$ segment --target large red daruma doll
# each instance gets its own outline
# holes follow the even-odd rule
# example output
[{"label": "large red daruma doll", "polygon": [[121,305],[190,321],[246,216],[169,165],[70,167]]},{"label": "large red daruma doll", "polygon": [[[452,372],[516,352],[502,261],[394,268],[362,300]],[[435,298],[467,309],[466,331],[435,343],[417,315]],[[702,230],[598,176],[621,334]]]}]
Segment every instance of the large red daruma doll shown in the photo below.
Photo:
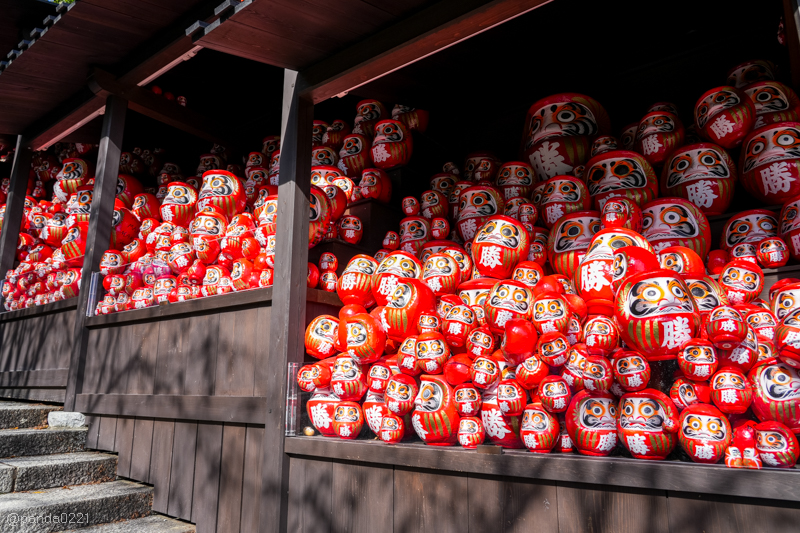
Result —
[{"label": "large red daruma doll", "polygon": [[753,102],[745,92],[732,86],[721,86],[708,91],[700,97],[695,106],[694,114],[697,131],[702,137],[727,149],[738,147],[752,128],[756,119],[756,111]]},{"label": "large red daruma doll", "polygon": [[399,251],[395,251],[388,255],[381,261],[371,279],[371,288],[373,297],[379,306],[385,306],[394,294],[396,288],[402,279],[413,278],[418,280],[421,276],[423,266],[417,258],[407,252]]},{"label": "large red daruma doll", "polygon": [[420,315],[424,313],[435,313],[436,305],[436,299],[431,290],[424,282],[415,278],[401,278],[398,283],[389,300],[380,313],[380,319],[389,339],[399,342],[403,341],[410,335],[415,334]]},{"label": "large red daruma doll", "polygon": [[208,170],[202,175],[203,183],[198,198],[197,209],[201,210],[208,206],[213,205],[229,219],[236,214],[243,212],[246,204],[246,198],[243,184],[234,174],[221,170]]},{"label": "large red daruma doll", "polygon": [[622,150],[615,150],[600,154],[587,162],[584,176],[596,209],[602,209],[607,199],[616,196],[624,196],[641,206],[645,204],[656,197],[658,193],[658,178],[651,165],[642,156],[635,152]]},{"label": "large red daruma doll", "polygon": [[583,390],[573,397],[567,410],[566,417],[566,428],[569,435],[579,452],[584,455],[597,456],[607,456],[615,449],[617,441],[617,399],[609,392]]},{"label": "large red daruma doll", "polygon": [[740,161],[741,181],[747,191],[762,202],[769,204],[782,204],[800,193],[800,134],[800,122],[783,122],[785,123],[767,125],[753,131],[744,140]]},{"label": "large red daruma doll", "polygon": [[755,366],[748,375],[753,387],[752,411],[762,421],[770,420],[784,424],[795,434],[800,434],[800,377],[797,370],[783,362],[777,362],[772,364]]},{"label": "large red daruma doll", "polygon": [[589,314],[613,315],[614,301],[615,292],[612,285],[614,270],[614,255],[616,250],[632,246],[642,248],[652,253],[654,248],[641,235],[633,231],[622,228],[603,229],[595,234],[586,253],[574,273],[573,282],[579,294],[586,302]]},{"label": "large red daruma doll", "polygon": [[310,202],[309,223],[309,248],[312,248],[321,242],[330,223],[332,215],[332,211],[330,201],[324,191],[318,187],[311,185],[309,198]]},{"label": "large red daruma doll", "polygon": [[539,100],[530,107],[525,121],[524,142],[525,156],[533,168],[538,181],[544,181],[557,175],[570,174],[576,166],[584,164],[588,158],[593,138],[599,134],[606,134],[610,132],[610,122],[607,112],[595,99],[578,93],[560,93]]},{"label": "large red daruma doll", "polygon": [[596,211],[581,211],[564,216],[550,231],[547,242],[548,256],[551,265],[555,272],[569,277],[573,275],[590,244],[593,237],[601,228],[600,213]]},{"label": "large red daruma doll", "polygon": [[636,274],[626,279],[622,284],[617,294],[615,316],[620,329],[620,335],[627,345],[643,354],[650,361],[675,359],[678,352],[687,341],[698,336],[700,321],[700,315],[686,285],[679,274],[669,270],[654,270],[656,271]]},{"label": "large red daruma doll", "polygon": [[521,223],[514,219],[503,215],[494,215],[479,230],[473,241],[472,251],[475,267],[482,276],[499,279],[511,278],[516,265],[527,259],[530,246],[528,232]]},{"label": "large red daruma doll", "polygon": [[672,246],[684,246],[694,251],[701,257],[706,257],[710,248],[711,236],[710,226],[706,217],[694,204],[687,200],[680,198],[660,198],[643,206],[643,235],[650,243],[656,251]]},{"label": "large red daruma doll", "polygon": [[678,148],[666,161],[661,178],[661,189],[664,196],[675,196],[687,199],[708,216],[718,215],[726,212],[734,195],[737,176],[735,164],[726,151],[720,146],[710,143],[697,143]]},{"label": "large red daruma doll", "polygon": [[794,91],[785,84],[772,80],[765,80],[749,84],[743,88],[755,105],[756,113],[755,129],[767,125],[790,121],[797,121],[800,117],[800,100]]}]

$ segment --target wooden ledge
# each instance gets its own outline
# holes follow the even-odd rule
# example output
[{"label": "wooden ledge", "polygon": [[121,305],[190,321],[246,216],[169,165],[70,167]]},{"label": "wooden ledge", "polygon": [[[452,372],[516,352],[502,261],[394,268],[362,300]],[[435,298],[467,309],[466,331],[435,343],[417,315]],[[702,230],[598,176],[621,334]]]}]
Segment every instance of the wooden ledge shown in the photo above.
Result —
[{"label": "wooden ledge", "polygon": [[86,319],[86,326],[90,328],[116,325],[155,320],[170,317],[211,312],[224,309],[259,305],[271,305],[272,295],[272,288],[263,288],[229,293],[217,296],[201,298],[178,303],[162,305],[140,309],[90,317]]},{"label": "wooden ledge", "polygon": [[77,306],[77,297],[68,299],[42,305],[19,310],[11,311],[0,314],[0,323],[40,316],[58,312],[75,310]]},{"label": "wooden ledge", "polygon": [[433,447],[418,443],[387,445],[380,441],[346,441],[335,438],[298,436],[285,438],[285,452],[290,455],[438,470],[459,473],[468,473],[661,490],[736,496],[800,502],[800,470],[765,468],[761,470],[732,469],[721,465],[705,465],[674,461],[646,461],[619,457],[601,458],[569,454],[536,454],[523,450],[502,450],[502,454],[486,454],[458,447]]}]

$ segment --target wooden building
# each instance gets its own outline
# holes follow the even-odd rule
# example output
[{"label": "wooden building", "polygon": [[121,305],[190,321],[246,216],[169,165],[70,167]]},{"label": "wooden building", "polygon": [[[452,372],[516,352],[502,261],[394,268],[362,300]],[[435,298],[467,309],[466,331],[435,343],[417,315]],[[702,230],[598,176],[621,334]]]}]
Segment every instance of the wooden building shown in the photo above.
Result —
[{"label": "wooden building", "polygon": [[[336,2],[275,0],[82,0],[60,8],[0,0],[6,16],[0,23],[0,87],[0,139],[16,143],[13,165],[0,166],[12,178],[0,244],[0,273],[13,265],[31,153],[60,141],[99,143],[95,189],[82,280],[90,280],[108,243],[122,146],[159,142],[197,149],[218,143],[244,151],[259,144],[261,135],[282,135],[275,279],[273,287],[103,316],[90,316],[88,282],[75,299],[0,314],[0,393],[2,397],[59,402],[90,417],[89,447],[119,453],[119,475],[155,486],[155,511],[196,523],[200,532],[422,531],[663,532],[795,531],[800,520],[800,474],[797,469],[752,471],[687,463],[529,453],[496,449],[489,453],[406,444],[398,445],[286,435],[288,364],[304,362],[303,332],[310,319],[323,313],[336,314],[341,304],[335,294],[307,288],[307,263],[329,245],[342,262],[360,250],[335,243],[307,250],[312,119],[350,118],[361,96],[431,110],[431,132],[418,138],[418,164],[393,175],[399,197],[426,189],[432,162],[463,156],[472,148],[516,149],[527,105],[553,92],[574,91],[596,96],[617,120],[633,122],[652,100],[672,100],[690,110],[701,90],[723,84],[726,68],[749,58],[778,56],[800,90],[800,11],[796,0],[645,3],[632,1],[596,3],[561,0],[341,0]],[[397,225],[397,209],[368,203],[358,207],[377,227]],[[169,105],[145,88],[154,81],[186,93],[189,107]],[[797,264],[768,272],[768,284],[800,274]],[[775,40],[779,16],[784,15],[786,48]],[[738,195],[734,211],[749,208],[751,199]],[[711,220],[717,236],[729,214]]]}]

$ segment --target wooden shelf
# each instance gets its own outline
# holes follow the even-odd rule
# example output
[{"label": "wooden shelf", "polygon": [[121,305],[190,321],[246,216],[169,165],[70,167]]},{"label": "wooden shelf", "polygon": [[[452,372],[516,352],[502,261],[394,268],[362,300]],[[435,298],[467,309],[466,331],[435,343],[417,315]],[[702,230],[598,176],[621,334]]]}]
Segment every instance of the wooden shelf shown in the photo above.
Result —
[{"label": "wooden shelf", "polygon": [[672,461],[648,461],[615,457],[600,458],[569,454],[537,454],[522,450],[504,450],[498,454],[481,453],[459,447],[433,447],[422,444],[410,444],[388,445],[380,441],[346,441],[334,438],[301,436],[285,438],[285,452],[291,455],[446,471],[545,480],[586,483],[636,488],[736,496],[800,502],[800,470],[765,468],[761,470],[734,469],[719,465],[709,465]]},{"label": "wooden shelf", "polygon": [[18,310],[5,312],[0,315],[0,323],[27,318],[35,317],[63,311],[67,311],[76,309],[77,303],[77,297],[68,299],[29,308]]}]

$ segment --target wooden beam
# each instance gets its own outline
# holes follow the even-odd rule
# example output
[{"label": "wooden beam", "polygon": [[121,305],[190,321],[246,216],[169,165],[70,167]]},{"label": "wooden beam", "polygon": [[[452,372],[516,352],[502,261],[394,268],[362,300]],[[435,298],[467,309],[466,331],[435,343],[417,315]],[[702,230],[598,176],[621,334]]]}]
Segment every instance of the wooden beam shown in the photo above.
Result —
[{"label": "wooden beam", "polygon": [[750,497],[800,502],[800,472],[796,469],[780,469],[768,468],[760,470],[734,469],[721,465],[704,465],[675,461],[646,461],[616,457],[590,457],[573,454],[536,454],[523,450],[504,450],[498,454],[479,453],[459,447],[434,447],[421,444],[404,444],[389,446],[379,441],[347,441],[322,437],[287,437],[284,453],[300,456],[416,468],[431,469],[448,472],[585,483],[637,488]]},{"label": "wooden beam", "polygon": [[6,208],[3,220],[2,233],[0,233],[0,279],[3,279],[7,271],[14,267],[17,245],[24,212],[24,204],[31,165],[32,152],[22,136],[18,136],[11,172],[9,193],[7,197]]},{"label": "wooden beam", "polygon": [[302,71],[303,83],[301,92],[317,103],[347,92],[513,19],[552,1],[545,0],[444,0],[360,42],[325,60]]},{"label": "wooden beam", "polygon": [[297,72],[286,69],[284,83],[284,123],[282,138],[276,242],[276,266],[274,274],[273,299],[268,357],[267,402],[263,450],[260,520],[259,531],[263,533],[276,533],[286,530],[288,505],[288,484],[289,464],[288,457],[283,453],[288,362],[302,362],[304,354],[304,337],[306,308],[309,206],[311,146],[311,132],[313,117],[313,105],[310,99],[300,94],[297,85]]},{"label": "wooden beam", "polygon": [[263,423],[263,415],[266,405],[266,398],[257,396],[252,397],[222,396],[128,394],[78,394],[75,407],[79,412],[89,415],[98,415],[152,418],[247,424],[259,425]]},{"label": "wooden beam", "polygon": [[112,228],[112,221],[127,108],[127,101],[111,94],[106,100],[106,108],[99,148],[93,198],[81,278],[81,288],[78,298],[75,324],[74,343],[70,361],[69,377],[65,402],[65,410],[70,411],[74,409],[76,394],[82,390],[83,377],[88,340],[88,331],[85,326],[90,284],[92,273],[98,271],[102,255],[109,247]]},{"label": "wooden beam", "polygon": [[71,299],[62,300],[38,306],[31,307],[3,313],[0,314],[0,323],[8,322],[42,316],[55,313],[73,311],[76,307],[76,298],[69,298]]},{"label": "wooden beam", "polygon": [[0,372],[0,388],[62,388],[66,387],[68,370],[66,369],[43,369],[45,370],[14,371]]},{"label": "wooden beam", "polygon": [[31,140],[31,146],[36,150],[44,150],[56,142],[76,131],[99,116],[104,112],[105,100],[106,94],[97,94],[88,99],[68,113],[59,120],[43,130],[37,133]]},{"label": "wooden beam", "polygon": [[112,75],[100,69],[94,69],[89,81],[89,88],[97,94],[113,94],[128,101],[129,109],[196,136],[231,148],[241,144],[228,129],[195,111],[168,100],[148,90],[136,85],[127,85],[120,82]]},{"label": "wooden beam", "polygon": [[789,54],[792,85],[795,91],[800,90],[800,6],[797,0],[783,0],[784,16],[784,28],[786,40],[786,44]]}]

